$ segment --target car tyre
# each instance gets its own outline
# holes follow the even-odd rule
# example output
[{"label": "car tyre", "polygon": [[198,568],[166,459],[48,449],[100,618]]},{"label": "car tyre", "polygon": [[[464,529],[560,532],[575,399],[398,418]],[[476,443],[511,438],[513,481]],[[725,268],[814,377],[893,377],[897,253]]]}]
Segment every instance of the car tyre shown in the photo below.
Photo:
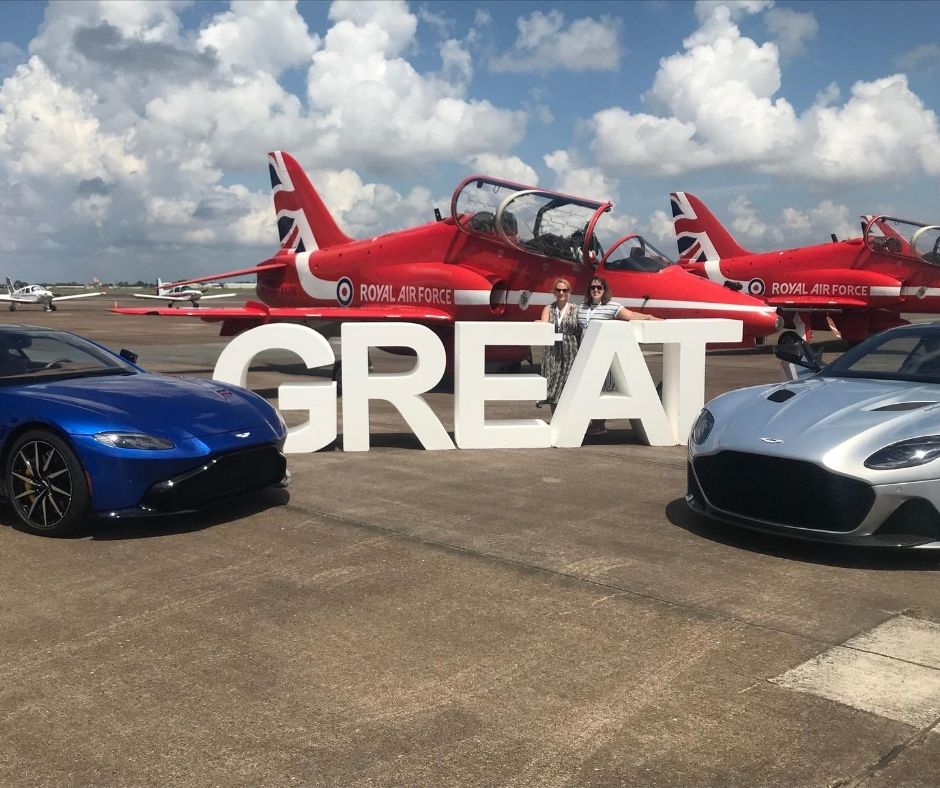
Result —
[{"label": "car tyre", "polygon": [[4,479],[9,503],[21,529],[37,535],[62,536],[73,532],[86,522],[90,506],[90,495],[84,469],[73,451],[60,437],[48,430],[31,430],[18,437],[11,448],[4,471]]}]

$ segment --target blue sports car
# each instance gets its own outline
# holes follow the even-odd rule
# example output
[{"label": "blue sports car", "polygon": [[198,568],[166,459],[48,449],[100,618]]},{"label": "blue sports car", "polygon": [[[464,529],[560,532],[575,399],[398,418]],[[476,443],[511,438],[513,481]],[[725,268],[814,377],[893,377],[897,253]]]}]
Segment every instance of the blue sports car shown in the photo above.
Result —
[{"label": "blue sports car", "polygon": [[3,492],[20,526],[31,533],[59,536],[72,532],[91,517],[118,517],[176,513],[197,510],[218,501],[287,483],[286,461],[282,451],[287,429],[278,412],[261,397],[239,387],[217,381],[149,373],[135,365],[136,355],[125,350],[119,355],[72,333],[20,325],[0,325],[0,463]]}]

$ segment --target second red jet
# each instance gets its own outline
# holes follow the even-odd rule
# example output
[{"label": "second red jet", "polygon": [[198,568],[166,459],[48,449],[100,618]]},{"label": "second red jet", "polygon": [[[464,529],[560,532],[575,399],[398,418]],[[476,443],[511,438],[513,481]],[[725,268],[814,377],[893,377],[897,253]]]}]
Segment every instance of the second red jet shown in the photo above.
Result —
[{"label": "second red jet", "polygon": [[740,246],[697,196],[682,191],[670,194],[680,260],[684,268],[710,281],[756,296],[779,310],[788,324],[809,340],[813,330],[831,330],[852,344],[889,327],[907,324],[901,312],[940,314],[940,228],[889,216],[863,217],[863,237],[823,244],[762,253],[751,252]]}]

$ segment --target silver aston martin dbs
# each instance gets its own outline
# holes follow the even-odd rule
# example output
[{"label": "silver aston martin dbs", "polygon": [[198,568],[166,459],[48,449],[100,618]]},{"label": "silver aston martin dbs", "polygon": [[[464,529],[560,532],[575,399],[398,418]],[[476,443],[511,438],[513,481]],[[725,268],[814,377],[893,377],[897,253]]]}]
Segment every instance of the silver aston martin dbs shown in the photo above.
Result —
[{"label": "silver aston martin dbs", "polygon": [[894,328],[866,340],[823,368],[810,347],[799,339],[778,346],[775,352],[783,361],[800,367],[803,375],[788,382],[731,391],[709,402],[694,425],[689,442],[688,503],[693,509],[729,523],[790,536],[839,543],[940,549],[940,323]]}]

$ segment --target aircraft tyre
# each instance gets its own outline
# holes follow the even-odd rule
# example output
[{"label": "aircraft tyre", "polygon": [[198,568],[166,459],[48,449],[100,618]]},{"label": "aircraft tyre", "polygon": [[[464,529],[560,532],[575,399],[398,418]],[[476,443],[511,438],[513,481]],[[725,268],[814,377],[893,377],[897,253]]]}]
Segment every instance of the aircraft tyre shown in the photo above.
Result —
[{"label": "aircraft tyre", "polygon": [[9,311],[13,312],[16,311],[16,306],[17,306],[15,302],[9,304]]},{"label": "aircraft tyre", "polygon": [[62,536],[73,532],[85,522],[90,503],[90,498],[84,470],[71,448],[55,434],[43,428],[23,433],[13,444],[4,469],[4,480],[8,496],[9,505],[17,519],[17,527],[33,534],[48,536]]},{"label": "aircraft tyre", "polygon": [[49,308],[50,311],[57,311],[57,305],[53,303],[50,303]]}]

